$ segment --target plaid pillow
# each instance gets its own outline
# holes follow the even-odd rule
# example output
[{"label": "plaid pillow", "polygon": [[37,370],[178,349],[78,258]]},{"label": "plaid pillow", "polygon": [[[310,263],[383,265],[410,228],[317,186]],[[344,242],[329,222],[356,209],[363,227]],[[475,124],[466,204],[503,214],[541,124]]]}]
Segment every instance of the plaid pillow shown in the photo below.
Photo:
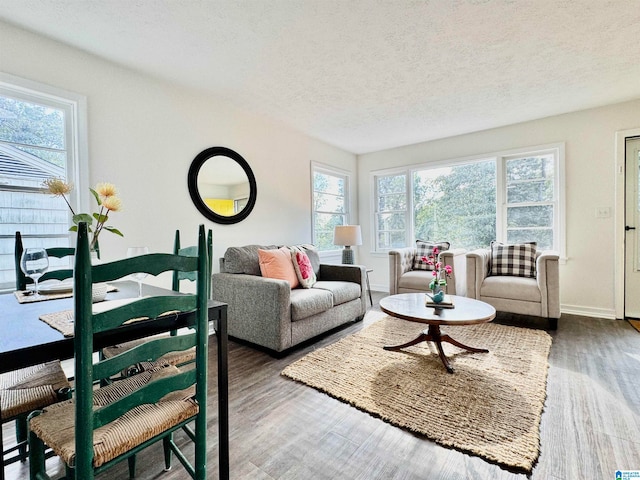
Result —
[{"label": "plaid pillow", "polygon": [[414,259],[413,270],[433,270],[433,265],[430,265],[423,261],[422,262],[422,257],[428,257],[432,255],[435,247],[441,252],[450,248],[450,242],[431,242],[419,240],[416,240],[416,253]]},{"label": "plaid pillow", "polygon": [[532,242],[523,244],[505,245],[495,241],[491,243],[490,270],[490,275],[495,276],[504,275],[526,277],[536,277],[536,243]]}]

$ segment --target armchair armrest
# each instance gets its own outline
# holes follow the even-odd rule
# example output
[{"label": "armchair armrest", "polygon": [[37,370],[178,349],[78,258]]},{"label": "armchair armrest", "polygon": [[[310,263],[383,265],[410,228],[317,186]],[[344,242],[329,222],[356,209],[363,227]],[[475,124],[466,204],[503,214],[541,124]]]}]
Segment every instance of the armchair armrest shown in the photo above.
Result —
[{"label": "armchair armrest", "polygon": [[398,283],[401,276],[405,273],[413,269],[413,264],[416,251],[415,247],[406,247],[404,248],[389,250],[389,284],[390,294],[393,295],[398,293]]},{"label": "armchair armrest", "polygon": [[447,294],[465,296],[467,291],[466,284],[467,279],[466,276],[466,254],[467,250],[463,248],[457,248],[443,251],[439,254],[439,258],[443,265],[450,265],[452,268],[452,273],[450,278],[447,282],[446,291]]},{"label": "armchair armrest", "polygon": [[536,276],[542,299],[542,311],[544,315],[545,311],[547,317],[556,319],[560,317],[560,301],[559,294],[560,290],[559,281],[559,256],[556,252],[550,251],[543,251],[537,256],[536,263]]},{"label": "armchair armrest", "polygon": [[488,268],[489,264],[490,252],[488,249],[478,249],[466,254],[466,294],[468,298],[480,299],[480,286],[488,274]]},{"label": "armchair armrest", "polygon": [[282,351],[291,346],[291,313],[290,298],[291,288],[287,281],[267,278],[259,276],[243,274],[215,273],[212,277],[212,290],[214,299],[228,304],[228,332],[230,336],[236,336],[256,344],[278,351]]}]

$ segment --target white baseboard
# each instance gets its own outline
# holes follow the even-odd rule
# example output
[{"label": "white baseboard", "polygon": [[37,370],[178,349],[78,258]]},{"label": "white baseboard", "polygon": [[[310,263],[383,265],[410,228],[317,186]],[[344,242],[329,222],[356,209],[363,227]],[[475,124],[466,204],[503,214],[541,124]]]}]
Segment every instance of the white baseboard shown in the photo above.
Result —
[{"label": "white baseboard", "polygon": [[615,311],[614,309],[609,309],[590,307],[562,304],[561,307],[561,313],[571,314],[597,318],[614,319],[616,318]]}]

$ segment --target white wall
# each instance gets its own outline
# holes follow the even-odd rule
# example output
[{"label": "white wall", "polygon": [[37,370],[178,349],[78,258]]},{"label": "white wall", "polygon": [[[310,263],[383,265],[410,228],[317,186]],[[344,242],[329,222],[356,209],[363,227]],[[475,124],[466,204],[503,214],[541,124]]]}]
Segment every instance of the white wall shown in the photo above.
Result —
[{"label": "white wall", "polygon": [[[375,270],[370,274],[372,284],[380,288],[388,288],[388,255],[372,253],[371,232],[373,217],[370,201],[372,197],[371,171],[380,169],[470,156],[558,142],[566,142],[566,215],[567,263],[560,266],[562,312],[614,318],[614,221],[617,209],[623,209],[625,205],[616,205],[615,188],[616,173],[615,142],[616,131],[640,127],[640,100],[623,103],[435,141],[363,155],[358,158],[359,215],[365,243],[359,250],[360,261]],[[598,207],[611,207],[611,218],[596,218],[595,212]]]},{"label": "white wall", "polygon": [[[310,162],[319,161],[355,172],[356,164],[355,156],[287,128],[280,124],[237,109],[203,93],[175,86],[118,66],[78,50],[0,22],[0,71],[81,94],[87,96],[90,182],[109,181],[119,187],[125,210],[112,214],[110,222],[124,233],[125,239],[105,233],[100,238],[102,255],[106,260],[124,256],[129,245],[148,245],[152,251],[168,251],[172,250],[175,228],[181,229],[183,245],[195,244],[198,224],[203,223],[214,230],[214,269],[217,270],[217,257],[222,255],[228,246],[249,244],[285,244],[311,241],[311,223]],[[200,151],[212,146],[224,146],[239,152],[252,167],[257,182],[258,194],[255,208],[247,219],[236,225],[217,225],[204,218],[191,202],[187,187],[187,171],[192,160]]]}]

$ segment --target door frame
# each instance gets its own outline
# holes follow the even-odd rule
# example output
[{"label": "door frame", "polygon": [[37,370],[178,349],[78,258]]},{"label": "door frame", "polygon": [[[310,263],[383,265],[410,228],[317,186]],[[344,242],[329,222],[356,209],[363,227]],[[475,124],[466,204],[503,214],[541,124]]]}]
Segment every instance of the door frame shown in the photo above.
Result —
[{"label": "door frame", "polygon": [[626,220],[625,216],[626,172],[626,139],[632,137],[640,137],[640,128],[616,131],[615,148],[615,224],[614,247],[615,253],[614,268],[615,315],[617,319],[624,319],[625,283],[625,230]]}]

